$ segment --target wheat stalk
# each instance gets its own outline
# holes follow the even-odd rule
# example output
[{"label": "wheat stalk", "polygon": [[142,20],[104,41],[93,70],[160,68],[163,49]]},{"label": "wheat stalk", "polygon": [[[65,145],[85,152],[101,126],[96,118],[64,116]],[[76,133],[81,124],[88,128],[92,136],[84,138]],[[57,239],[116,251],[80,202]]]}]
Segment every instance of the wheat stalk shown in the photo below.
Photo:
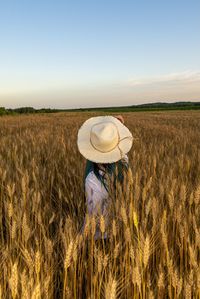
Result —
[{"label": "wheat stalk", "polygon": [[15,299],[17,297],[18,291],[18,265],[16,261],[12,266],[11,271],[11,275],[9,280],[10,290],[11,288],[12,298]]},{"label": "wheat stalk", "polygon": [[64,267],[65,271],[69,268],[71,261],[73,247],[74,243],[73,241],[74,240],[70,241],[69,245],[66,251],[64,263]]},{"label": "wheat stalk", "polygon": [[144,268],[148,267],[147,266],[150,254],[150,239],[148,234],[147,236],[144,243],[143,256],[143,260]]}]

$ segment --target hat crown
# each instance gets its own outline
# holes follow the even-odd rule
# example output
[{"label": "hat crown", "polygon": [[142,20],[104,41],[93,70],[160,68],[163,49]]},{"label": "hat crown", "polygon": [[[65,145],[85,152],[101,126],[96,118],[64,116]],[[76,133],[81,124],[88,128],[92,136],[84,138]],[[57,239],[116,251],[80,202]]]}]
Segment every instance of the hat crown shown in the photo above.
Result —
[{"label": "hat crown", "polygon": [[128,153],[132,145],[133,139],[132,134],[127,127],[116,118],[112,116],[107,115],[105,116],[100,116],[92,117],[86,120],[82,125],[78,132],[77,144],[80,152],[86,159],[92,161],[96,163],[111,163],[116,162],[123,158],[124,155]]},{"label": "hat crown", "polygon": [[118,130],[115,124],[111,122],[100,122],[102,123],[98,123],[93,126],[90,133],[90,141],[94,148],[102,152],[108,152],[112,150],[117,146],[119,139],[119,135]]}]

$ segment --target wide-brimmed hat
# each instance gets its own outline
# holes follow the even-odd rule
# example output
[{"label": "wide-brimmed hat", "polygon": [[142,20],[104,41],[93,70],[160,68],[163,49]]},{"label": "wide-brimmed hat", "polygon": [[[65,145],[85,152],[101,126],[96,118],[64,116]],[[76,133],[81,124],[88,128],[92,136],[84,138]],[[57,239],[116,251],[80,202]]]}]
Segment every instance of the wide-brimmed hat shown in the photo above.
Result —
[{"label": "wide-brimmed hat", "polygon": [[112,163],[122,159],[124,155],[128,153],[132,146],[133,138],[132,134],[128,128],[123,124],[116,117],[110,116],[99,116],[95,117],[92,117],[88,119],[83,123],[78,132],[77,141],[78,148],[81,154],[87,159],[94,162],[99,163]]}]

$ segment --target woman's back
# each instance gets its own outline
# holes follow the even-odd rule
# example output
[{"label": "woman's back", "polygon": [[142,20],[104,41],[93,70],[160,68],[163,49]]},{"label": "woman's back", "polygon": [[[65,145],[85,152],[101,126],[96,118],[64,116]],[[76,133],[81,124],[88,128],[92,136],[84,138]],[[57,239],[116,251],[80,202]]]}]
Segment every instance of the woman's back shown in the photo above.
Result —
[{"label": "woman's back", "polygon": [[[102,214],[104,217],[106,227],[109,222],[108,210],[109,200],[109,196],[110,188],[109,190],[112,174],[114,179],[112,182],[114,184],[113,193],[116,188],[116,184],[119,183],[123,184],[124,172],[128,170],[129,166],[128,161],[128,157],[126,154],[124,158],[117,162],[109,165],[105,164],[106,165],[94,163],[88,160],[87,160],[84,179],[85,197],[87,209],[87,213],[91,216],[94,215],[97,221],[96,232],[94,238],[96,239],[101,238],[101,232],[99,226],[99,216]],[[107,233],[106,231],[103,238],[107,238]],[[83,229],[84,229],[85,223],[84,221]],[[118,168],[118,173],[116,172]]]}]

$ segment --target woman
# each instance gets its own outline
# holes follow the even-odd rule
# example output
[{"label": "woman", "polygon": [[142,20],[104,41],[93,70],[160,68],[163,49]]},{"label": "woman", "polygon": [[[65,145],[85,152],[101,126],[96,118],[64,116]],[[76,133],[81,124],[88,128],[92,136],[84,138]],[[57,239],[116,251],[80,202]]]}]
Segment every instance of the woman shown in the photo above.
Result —
[{"label": "woman", "polygon": [[[116,184],[120,183],[123,184],[124,176],[124,172],[128,170],[129,166],[127,153],[131,149],[133,138],[132,134],[124,124],[123,116],[119,115],[117,116],[102,116],[92,117],[85,121],[79,130],[77,141],[78,148],[81,154],[87,159],[86,164],[84,179],[85,196],[87,207],[87,213],[90,215],[95,215],[97,222],[96,231],[94,237],[95,240],[108,239],[108,234],[106,230],[102,236],[102,234],[99,223],[99,217],[102,213],[104,217],[106,226],[107,228],[109,221],[108,209],[109,201],[110,181],[116,190]],[[81,231],[83,233],[86,223],[86,217]]]}]

